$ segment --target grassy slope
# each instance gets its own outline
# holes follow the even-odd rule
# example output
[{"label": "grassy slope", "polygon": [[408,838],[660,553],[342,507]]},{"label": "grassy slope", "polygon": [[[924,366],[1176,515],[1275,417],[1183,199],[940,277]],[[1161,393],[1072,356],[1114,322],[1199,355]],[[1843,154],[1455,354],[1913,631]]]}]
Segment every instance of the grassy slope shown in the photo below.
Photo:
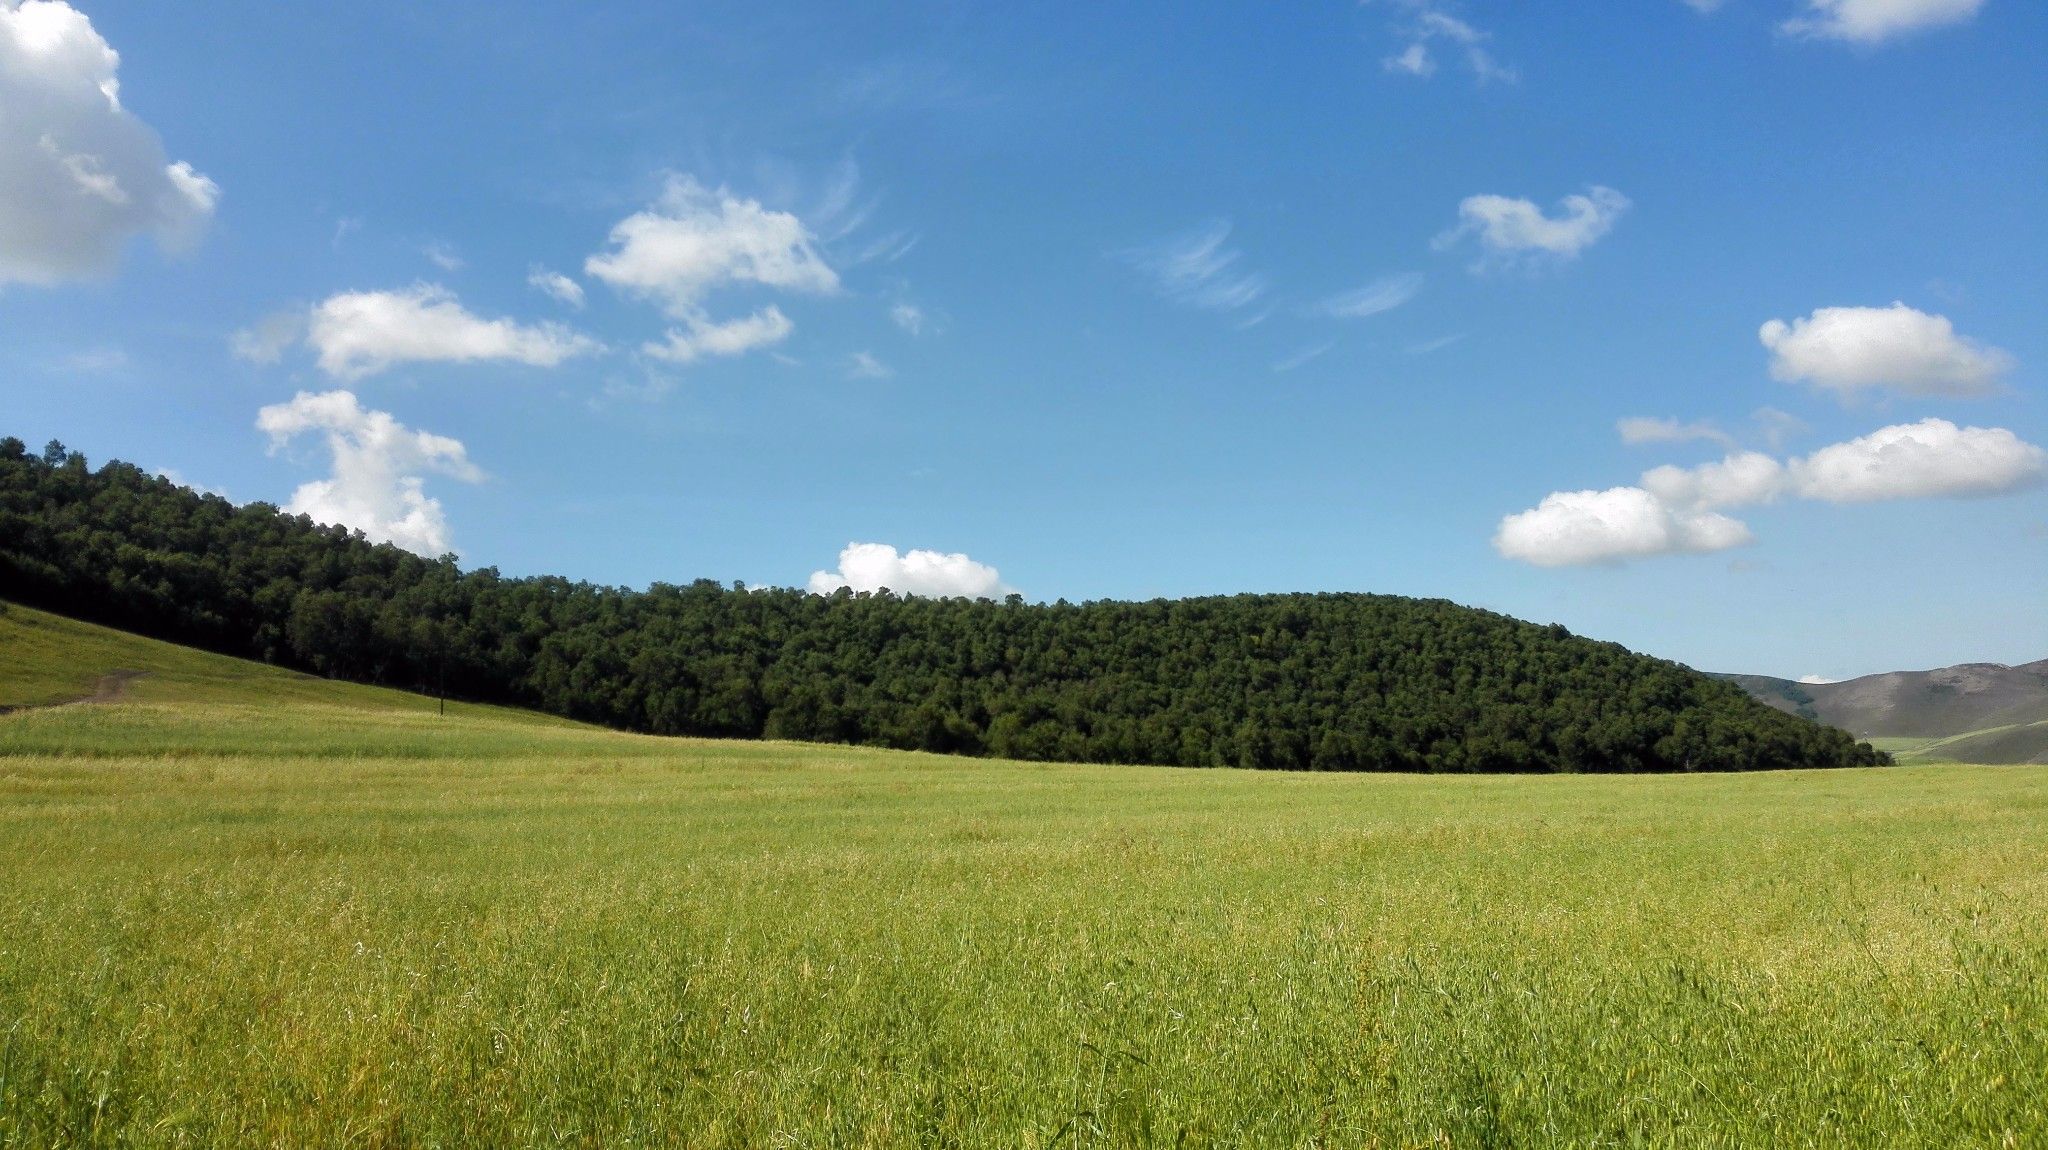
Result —
[{"label": "grassy slope", "polygon": [[112,666],[155,670],[129,702],[0,716],[0,1143],[447,1144],[958,1145],[1506,1143],[2028,1145],[2048,1137],[2040,1107],[2048,1048],[2048,771],[2026,767],[1600,778],[1325,776],[1004,763],[841,748],[643,738],[478,707],[436,718],[432,702],[193,654],[15,609],[0,621],[6,692],[83,693]]},{"label": "grassy slope", "polygon": [[[1844,729],[1907,762],[2048,763],[2048,695],[2043,694],[2043,663],[2015,667],[1968,665],[1923,672],[1901,672],[1827,684],[1803,684],[1770,676],[1722,674],[1770,706]],[[1955,688],[1958,674],[1978,679],[1974,691],[1959,694]]]},{"label": "grassy slope", "polygon": [[1892,753],[1899,763],[1963,762],[2048,764],[2048,721],[1994,727],[1942,737],[1878,737],[1868,740],[1874,746]]}]

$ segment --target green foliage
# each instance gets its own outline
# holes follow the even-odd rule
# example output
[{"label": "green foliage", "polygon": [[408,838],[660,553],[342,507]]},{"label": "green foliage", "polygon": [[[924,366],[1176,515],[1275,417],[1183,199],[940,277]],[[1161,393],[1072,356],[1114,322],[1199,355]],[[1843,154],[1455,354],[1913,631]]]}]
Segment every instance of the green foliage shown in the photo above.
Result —
[{"label": "green foliage", "polygon": [[[0,626],[38,629],[35,646],[23,675],[53,682],[97,664],[153,669],[129,701],[0,716],[0,1146],[2040,1146],[2042,1068],[2048,1066],[2048,769],[1955,767],[1664,777],[1347,776],[978,761],[860,748],[657,739],[323,681],[120,637],[18,608]],[[0,652],[31,652],[23,632],[0,630]]]},{"label": "green foliage", "polygon": [[835,742],[1025,759],[1315,770],[1630,772],[1870,765],[1888,760],[1844,734],[1758,705],[1738,687],[1621,648],[1443,601],[1356,594],[1280,595],[1051,605],[737,588],[704,581],[632,591],[546,577],[511,580],[488,568],[463,573],[451,557],[429,560],[254,503],[240,508],[116,462],[93,471],[56,443],[45,458],[0,451],[0,595],[195,646],[355,681],[433,689],[643,732]]}]

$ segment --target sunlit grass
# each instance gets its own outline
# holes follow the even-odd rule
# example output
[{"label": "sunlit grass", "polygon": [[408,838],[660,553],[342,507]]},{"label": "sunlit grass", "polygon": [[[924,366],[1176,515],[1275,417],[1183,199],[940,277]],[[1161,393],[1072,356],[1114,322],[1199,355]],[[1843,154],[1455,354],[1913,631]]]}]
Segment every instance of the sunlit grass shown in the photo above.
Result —
[{"label": "sunlit grass", "polygon": [[[0,726],[0,1145],[1239,1145],[2040,1145],[2048,1133],[2048,769],[1955,767],[1720,776],[1466,778],[1308,775],[1005,763],[842,748],[650,739],[480,708],[435,716],[432,701],[322,683],[194,655],[193,683],[167,662],[122,705],[19,712]],[[76,665],[143,666],[124,636]],[[23,649],[0,631],[0,666]]]}]

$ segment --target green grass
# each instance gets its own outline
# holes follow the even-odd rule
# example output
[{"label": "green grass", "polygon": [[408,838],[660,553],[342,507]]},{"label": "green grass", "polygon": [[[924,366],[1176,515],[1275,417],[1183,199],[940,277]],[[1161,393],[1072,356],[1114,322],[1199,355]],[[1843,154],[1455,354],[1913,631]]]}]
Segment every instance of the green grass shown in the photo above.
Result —
[{"label": "green grass", "polygon": [[112,666],[153,670],[122,704],[19,711],[0,725],[0,1145],[1387,1146],[1427,1145],[2038,1146],[2048,1140],[2048,769],[1955,767],[1697,777],[1327,776],[1006,763],[854,749],[640,738],[487,708],[452,708],[165,648],[15,608],[0,618],[0,702],[83,694]]},{"label": "green grass", "polygon": [[[1900,763],[1937,763],[1967,760],[1973,751],[1994,752],[1994,761],[2017,762],[2027,758],[2038,764],[2042,759],[2038,757],[2048,732],[2048,721],[1990,727],[1941,737],[1882,737],[1866,740],[1879,749],[1889,751]],[[2017,753],[2008,754],[2000,753],[2009,744]]]}]

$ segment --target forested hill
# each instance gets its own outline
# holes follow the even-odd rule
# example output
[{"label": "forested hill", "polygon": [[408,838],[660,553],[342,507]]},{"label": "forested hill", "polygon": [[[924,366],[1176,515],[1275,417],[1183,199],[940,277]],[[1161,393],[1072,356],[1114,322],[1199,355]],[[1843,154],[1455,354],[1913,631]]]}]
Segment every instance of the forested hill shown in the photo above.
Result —
[{"label": "forested hill", "polygon": [[39,455],[0,439],[0,596],[166,639],[359,681],[447,691],[655,733],[835,741],[1032,759],[1343,770],[1514,771],[1663,771],[1871,765],[1885,758],[1841,732],[1762,706],[1735,685],[1607,644],[1443,601],[1356,594],[1249,595],[1172,601],[1035,604],[726,588],[708,581],[636,591],[544,577],[516,579],[417,556],[257,504],[238,507],[117,462],[95,470],[54,443]]}]

